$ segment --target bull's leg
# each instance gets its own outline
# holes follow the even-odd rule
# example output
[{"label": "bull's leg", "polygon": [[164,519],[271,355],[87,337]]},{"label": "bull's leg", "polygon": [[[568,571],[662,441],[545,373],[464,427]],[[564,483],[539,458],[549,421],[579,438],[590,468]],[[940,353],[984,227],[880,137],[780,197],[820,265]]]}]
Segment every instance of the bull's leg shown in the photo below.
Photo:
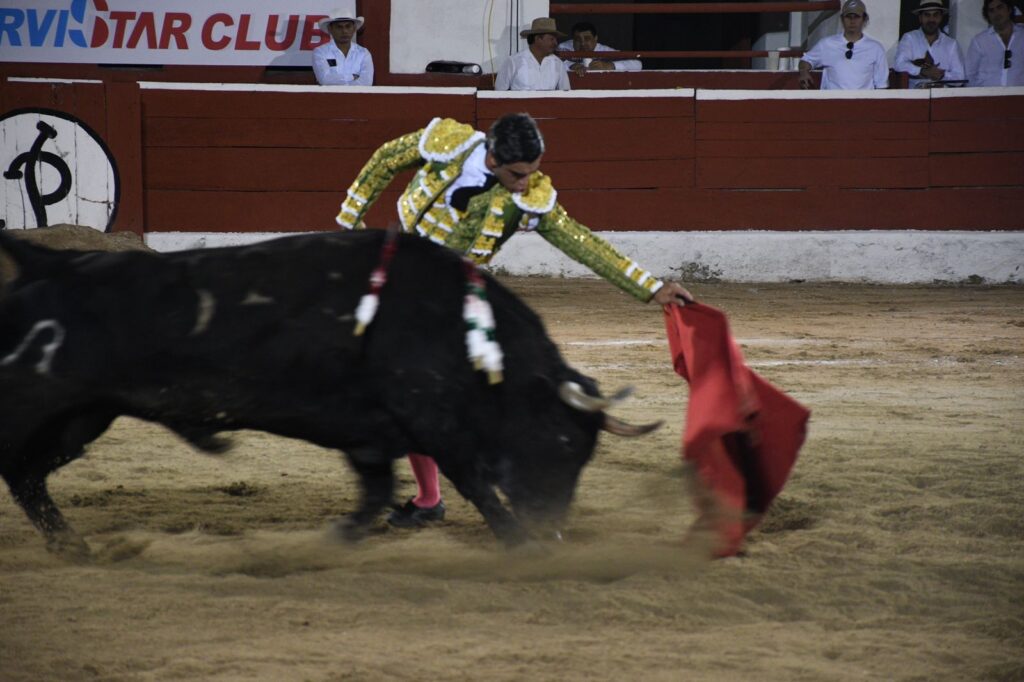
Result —
[{"label": "bull's leg", "polygon": [[5,460],[11,464],[1,472],[15,500],[47,541],[47,549],[72,560],[85,560],[90,554],[88,546],[79,534],[68,524],[48,492],[46,478],[51,472],[82,455],[86,444],[92,441],[104,432],[117,414],[113,409],[99,405],[85,407],[58,415],[38,429],[34,437],[17,452],[9,452]]},{"label": "bull's leg", "polygon": [[496,537],[509,548],[521,545],[530,538],[528,534],[513,514],[502,504],[493,487],[482,481],[476,471],[465,471],[446,475],[461,495],[474,504]]},{"label": "bull's leg", "polygon": [[336,524],[336,530],[342,538],[348,541],[357,541],[365,536],[370,526],[392,499],[394,491],[394,478],[392,468],[392,460],[376,451],[368,452],[352,450],[347,452],[349,462],[360,478],[361,486],[361,498],[359,508]]},{"label": "bull's leg", "polygon": [[11,474],[5,472],[4,477],[16,502],[24,511],[31,522],[45,536],[48,550],[71,560],[84,561],[90,556],[90,550],[84,540],[67,522],[51,497],[46,486],[45,474],[41,475],[33,473]]}]

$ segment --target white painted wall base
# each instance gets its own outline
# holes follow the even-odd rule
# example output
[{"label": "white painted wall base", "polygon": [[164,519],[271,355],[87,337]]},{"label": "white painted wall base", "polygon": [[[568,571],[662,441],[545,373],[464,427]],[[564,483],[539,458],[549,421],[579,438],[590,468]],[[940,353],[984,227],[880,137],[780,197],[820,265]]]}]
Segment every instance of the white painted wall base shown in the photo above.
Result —
[{"label": "white painted wall base", "polygon": [[[605,232],[600,235],[659,277],[688,281],[785,282],[791,280],[907,284],[954,282],[1024,283],[1024,232],[829,231],[803,232],[732,231],[728,232]],[[595,277],[592,272],[563,255],[536,234],[520,234],[508,242],[492,263],[492,269],[514,275],[532,275],[577,277]],[[144,239],[153,250],[165,251],[246,244],[284,235],[287,233],[148,233]]]}]

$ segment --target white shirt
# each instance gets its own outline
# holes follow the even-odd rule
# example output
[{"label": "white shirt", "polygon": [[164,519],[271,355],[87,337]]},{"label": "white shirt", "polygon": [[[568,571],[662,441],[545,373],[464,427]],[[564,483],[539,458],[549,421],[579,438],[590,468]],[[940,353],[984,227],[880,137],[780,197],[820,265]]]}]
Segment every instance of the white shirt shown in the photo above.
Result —
[{"label": "white shirt", "polygon": [[[642,70],[642,62],[637,59],[621,59],[617,60],[612,60],[615,70],[628,71],[637,71]],[[566,58],[563,62],[567,71],[576,63],[581,61],[588,67],[593,58],[573,59]],[[558,46],[558,51],[573,51],[575,48],[572,40],[562,42]],[[593,51],[596,52],[605,52],[616,51],[615,49],[603,44],[598,43]]]},{"label": "white shirt", "polygon": [[568,75],[559,58],[553,55],[547,55],[540,64],[528,48],[506,59],[499,69],[495,84],[495,90],[570,90]]},{"label": "white shirt", "polygon": [[[972,41],[967,52],[966,65],[967,78],[971,87],[1000,86],[1017,86],[1024,85],[1024,26],[1015,23],[1009,45],[1004,44],[1001,38],[991,26],[977,35]],[[1005,50],[1012,50],[1011,65],[1009,69],[1003,69]]]},{"label": "white shirt", "polygon": [[848,41],[841,32],[823,39],[800,58],[815,68],[823,68],[821,90],[887,89],[889,69],[884,48],[881,43],[865,34],[854,44],[851,59],[846,59],[845,55]]},{"label": "white shirt", "polygon": [[451,199],[456,190],[466,187],[480,187],[484,186],[490,173],[486,166],[486,142],[477,145],[465,160],[460,174],[451,184],[445,192],[445,204],[451,207]]},{"label": "white shirt", "polygon": [[374,71],[372,58],[369,51],[353,41],[350,46],[348,56],[344,55],[332,39],[331,41],[318,47],[313,51],[312,60],[313,68],[317,81],[321,85],[350,85],[369,86],[373,85]]},{"label": "white shirt", "polygon": [[944,80],[962,80],[966,77],[962,55],[958,42],[940,30],[934,43],[929,44],[923,30],[919,29],[903,34],[899,42],[895,58],[895,70],[911,74],[909,85],[912,89],[919,84],[931,82],[930,78],[920,77],[921,67],[913,65],[913,60],[924,58],[926,53],[930,53],[935,66],[945,70]]}]

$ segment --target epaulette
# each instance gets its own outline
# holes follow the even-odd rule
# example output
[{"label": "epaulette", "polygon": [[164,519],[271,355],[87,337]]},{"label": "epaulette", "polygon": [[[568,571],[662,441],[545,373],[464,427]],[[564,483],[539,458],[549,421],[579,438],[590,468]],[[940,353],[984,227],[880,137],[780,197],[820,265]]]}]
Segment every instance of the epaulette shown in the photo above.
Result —
[{"label": "epaulette", "polygon": [[525,212],[543,214],[550,212],[554,208],[557,197],[557,192],[553,186],[549,177],[539,172],[535,172],[530,176],[529,185],[525,193],[513,193],[512,198],[514,203]]},{"label": "epaulette", "polygon": [[434,118],[424,130],[419,143],[419,150],[422,157],[429,161],[446,163],[451,161],[484,139],[484,134],[476,130],[471,126],[449,118]]}]

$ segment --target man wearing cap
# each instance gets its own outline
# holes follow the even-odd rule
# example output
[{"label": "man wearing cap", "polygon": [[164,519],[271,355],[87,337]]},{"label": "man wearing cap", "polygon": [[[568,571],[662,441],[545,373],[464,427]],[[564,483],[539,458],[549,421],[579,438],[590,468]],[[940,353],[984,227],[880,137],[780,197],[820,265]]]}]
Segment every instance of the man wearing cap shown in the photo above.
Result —
[{"label": "man wearing cap", "polygon": [[920,28],[903,35],[899,42],[895,59],[895,70],[910,74],[910,88],[922,87],[933,82],[962,80],[966,77],[962,55],[958,42],[946,34],[941,28],[947,11],[944,0],[920,0],[919,5],[913,12],[918,17]]},{"label": "man wearing cap", "polygon": [[[521,231],[534,232],[573,259],[641,301],[653,301],[659,306],[692,302],[692,296],[677,282],[660,280],[569,215],[559,202],[550,178],[539,171],[546,145],[534,119],[524,113],[511,113],[497,119],[486,134],[456,120],[435,118],[424,128],[383,144],[372,156],[348,190],[336,220],[345,229],[366,228],[362,218],[398,174],[414,168],[416,172],[397,203],[402,231],[415,233],[459,252],[478,264],[489,263],[506,241]],[[438,482],[438,468],[430,457],[411,453],[408,457],[418,486],[418,494],[393,512],[387,522],[396,527],[418,527],[443,520],[445,513]]]},{"label": "man wearing cap", "polygon": [[966,61],[966,70],[969,86],[976,87],[1007,86],[1024,86],[1024,26],[1013,23],[1013,8],[1009,0],[982,0],[982,14],[990,26],[974,37],[968,49]]},{"label": "man wearing cap", "polygon": [[889,69],[884,46],[880,42],[862,33],[869,20],[865,4],[860,0],[845,0],[841,9],[842,32],[823,39],[804,55],[799,64],[799,81],[802,89],[812,88],[811,68],[822,68],[821,90],[883,89],[888,87]]},{"label": "man wearing cap", "polygon": [[559,40],[567,36],[558,30],[554,19],[547,17],[534,19],[530,28],[520,32],[520,36],[527,39],[528,47],[505,60],[499,69],[495,83],[495,90],[571,90],[567,73],[562,62],[555,54]]},{"label": "man wearing cap", "polygon": [[315,77],[320,85],[350,85],[369,86],[373,84],[374,73],[372,57],[369,51],[355,42],[356,33],[363,27],[364,17],[356,16],[355,7],[355,0],[348,0],[342,7],[332,10],[331,14],[319,22],[320,29],[331,36],[332,40],[316,48],[313,52],[312,60]]}]

